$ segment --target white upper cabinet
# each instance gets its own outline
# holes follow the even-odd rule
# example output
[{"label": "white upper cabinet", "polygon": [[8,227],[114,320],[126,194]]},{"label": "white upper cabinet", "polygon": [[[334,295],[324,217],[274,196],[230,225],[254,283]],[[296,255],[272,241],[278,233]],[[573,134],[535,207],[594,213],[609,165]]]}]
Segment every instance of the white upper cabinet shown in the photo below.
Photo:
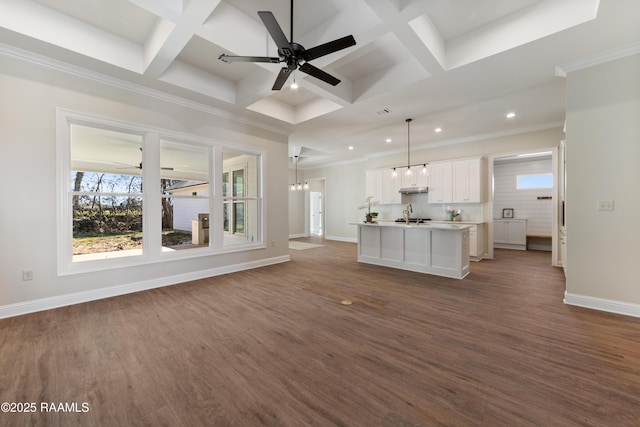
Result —
[{"label": "white upper cabinet", "polygon": [[393,169],[383,169],[382,172],[382,199],[379,201],[383,204],[401,204],[401,196],[399,192],[402,185],[401,171],[397,173],[397,176],[393,176]]},{"label": "white upper cabinet", "polygon": [[415,166],[411,168],[412,174],[410,175],[406,175],[407,168],[402,168],[398,175],[401,176],[401,188],[412,187],[427,187],[429,184],[428,168],[426,172],[427,173],[423,173],[423,166]]},{"label": "white upper cabinet", "polygon": [[434,162],[429,164],[429,184],[428,203],[452,203],[452,161],[446,161],[444,162]]},{"label": "white upper cabinet", "polygon": [[366,171],[366,197],[371,196],[382,204],[402,204],[400,189],[411,187],[428,187],[428,203],[435,204],[460,203],[479,203],[484,202],[486,166],[486,161],[481,158],[465,159],[433,162],[426,165],[426,173],[423,172],[423,165],[418,165],[411,168],[412,174],[406,175],[407,167],[396,167],[397,175],[393,176],[394,171],[390,168]]},{"label": "white upper cabinet", "polygon": [[374,201],[375,200],[382,203],[383,181],[383,170],[373,170],[371,171],[366,171],[366,182],[365,180],[366,197],[372,196]]},{"label": "white upper cabinet", "polygon": [[452,199],[453,203],[479,203],[484,201],[483,193],[484,187],[482,184],[484,182],[483,177],[484,168],[483,165],[483,159],[477,158],[475,159],[456,160],[452,162],[453,176],[453,195]]}]

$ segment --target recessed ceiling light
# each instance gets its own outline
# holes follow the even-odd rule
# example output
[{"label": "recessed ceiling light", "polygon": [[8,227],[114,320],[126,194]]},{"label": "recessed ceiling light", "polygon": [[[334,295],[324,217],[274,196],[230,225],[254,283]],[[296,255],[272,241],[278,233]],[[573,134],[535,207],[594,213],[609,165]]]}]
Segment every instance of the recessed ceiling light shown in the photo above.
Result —
[{"label": "recessed ceiling light", "polygon": [[506,114],[506,118],[511,119],[509,118],[514,118],[516,115],[516,113],[514,112],[510,112]]},{"label": "recessed ceiling light", "polygon": [[391,143],[392,141],[392,139],[390,138],[388,138],[384,141],[387,143]]},{"label": "recessed ceiling light", "polygon": [[442,128],[438,127],[433,130],[437,133],[438,133],[442,132]]},{"label": "recessed ceiling light", "polygon": [[348,149],[350,150],[354,150],[354,146],[349,146]]}]

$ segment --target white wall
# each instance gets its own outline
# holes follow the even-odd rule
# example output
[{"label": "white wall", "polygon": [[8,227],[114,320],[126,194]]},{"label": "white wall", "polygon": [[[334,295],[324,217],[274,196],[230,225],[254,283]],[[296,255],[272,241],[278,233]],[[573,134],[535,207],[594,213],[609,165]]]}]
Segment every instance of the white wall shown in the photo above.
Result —
[{"label": "white wall", "polygon": [[[224,116],[167,102],[159,98],[144,95],[7,56],[1,56],[0,91],[2,95],[0,106],[0,180],[5,183],[0,208],[0,316],[42,308],[46,303],[59,304],[76,302],[78,298],[65,296],[82,294],[87,298],[95,297],[102,289],[104,295],[128,291],[131,284],[138,284],[140,288],[175,283],[183,278],[239,266],[247,266],[288,258],[287,206],[287,137],[282,133],[249,126],[245,123],[231,121]],[[266,151],[265,169],[268,176],[264,183],[266,220],[265,227],[267,248],[184,260],[179,260],[78,275],[58,276],[56,257],[56,133],[55,120],[57,107],[128,122],[200,136]],[[33,281],[22,281],[22,270],[33,270]]]},{"label": "white wall", "polygon": [[[193,198],[175,198],[172,199],[173,209],[173,229],[190,232],[192,231],[192,221],[198,219],[198,214],[203,213],[209,213],[209,199]],[[208,184],[173,190],[173,194],[184,196],[191,195],[195,192],[198,196],[208,196]]]},{"label": "white wall", "polygon": [[[640,287],[636,265],[640,257],[640,228],[636,226],[640,211],[640,54],[581,70],[569,73],[567,79],[567,182],[566,205],[567,247],[567,285],[568,301],[607,309],[611,301],[622,303],[621,310],[640,316]],[[598,211],[598,201],[614,201],[615,211]]]}]

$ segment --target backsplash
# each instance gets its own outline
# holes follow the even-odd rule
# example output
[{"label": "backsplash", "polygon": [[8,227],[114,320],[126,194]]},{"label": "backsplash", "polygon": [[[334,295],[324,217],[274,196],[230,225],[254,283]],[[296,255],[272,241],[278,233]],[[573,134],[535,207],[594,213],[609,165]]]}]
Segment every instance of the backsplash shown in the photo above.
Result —
[{"label": "backsplash", "polygon": [[394,220],[402,217],[402,212],[406,207],[410,202],[413,210],[412,217],[427,218],[434,220],[446,220],[446,209],[461,209],[461,221],[485,222],[484,215],[484,203],[454,204],[431,204],[427,203],[428,197],[426,194],[416,194],[414,195],[403,195],[402,200],[403,204],[397,205],[379,205],[375,206],[375,210],[379,213],[378,220]]}]

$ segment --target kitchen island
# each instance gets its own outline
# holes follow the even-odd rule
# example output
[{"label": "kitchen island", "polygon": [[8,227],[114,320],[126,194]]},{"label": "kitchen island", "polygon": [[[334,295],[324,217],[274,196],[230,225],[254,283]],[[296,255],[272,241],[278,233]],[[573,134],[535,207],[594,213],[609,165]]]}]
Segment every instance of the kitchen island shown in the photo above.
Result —
[{"label": "kitchen island", "polygon": [[424,273],[452,278],[461,279],[469,274],[469,233],[470,225],[458,224],[444,224],[432,223],[410,224],[391,222],[382,222],[378,223],[351,223],[358,226],[358,262],[366,263]]}]

